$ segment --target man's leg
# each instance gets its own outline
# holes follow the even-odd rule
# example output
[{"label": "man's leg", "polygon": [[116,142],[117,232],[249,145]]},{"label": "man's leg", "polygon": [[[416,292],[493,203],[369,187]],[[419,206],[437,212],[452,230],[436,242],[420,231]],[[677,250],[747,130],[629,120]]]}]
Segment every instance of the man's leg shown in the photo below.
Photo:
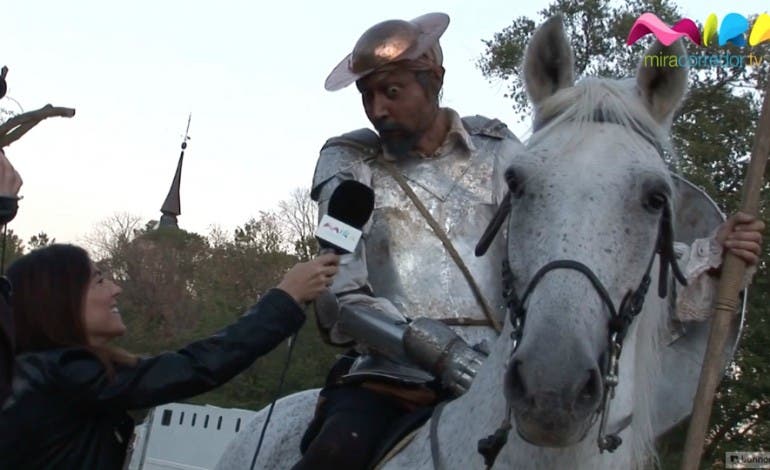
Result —
[{"label": "man's leg", "polygon": [[386,396],[359,386],[344,386],[337,388],[326,389],[322,393],[324,399],[309,430],[319,429],[317,433],[307,446],[302,458],[292,470],[327,469],[341,469],[350,470],[365,469],[378,445],[393,423],[407,412],[394,400]]}]

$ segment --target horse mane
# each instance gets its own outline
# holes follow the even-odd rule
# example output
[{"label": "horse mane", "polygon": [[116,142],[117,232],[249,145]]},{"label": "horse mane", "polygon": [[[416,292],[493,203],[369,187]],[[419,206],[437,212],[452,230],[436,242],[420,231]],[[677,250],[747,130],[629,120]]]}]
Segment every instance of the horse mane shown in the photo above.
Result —
[{"label": "horse mane", "polygon": [[[629,145],[642,146],[645,141],[655,146],[661,155],[674,160],[675,156],[669,137],[670,126],[656,122],[637,95],[635,79],[625,79],[621,80],[592,77],[587,77],[571,87],[561,89],[537,105],[533,125],[533,132],[527,143],[529,148],[549,139],[556,132],[563,136],[565,131],[571,134],[563,141],[573,143],[590,135],[584,130],[587,124],[599,122],[611,122],[636,131],[640,138],[630,139]],[[569,122],[569,126],[562,125]]]},{"label": "horse mane", "polygon": [[[663,333],[668,327],[667,323],[669,308],[668,299],[660,299],[654,289],[648,294],[644,307],[637,320],[636,349],[634,376],[633,438],[631,442],[632,458],[635,468],[647,468],[651,465],[659,466],[658,456],[655,447],[655,436],[652,424],[652,417],[654,402],[654,385],[663,378],[660,364],[662,360],[661,355],[662,349],[665,347]],[[656,285],[658,274],[658,258],[651,274],[652,280],[652,285]]]}]

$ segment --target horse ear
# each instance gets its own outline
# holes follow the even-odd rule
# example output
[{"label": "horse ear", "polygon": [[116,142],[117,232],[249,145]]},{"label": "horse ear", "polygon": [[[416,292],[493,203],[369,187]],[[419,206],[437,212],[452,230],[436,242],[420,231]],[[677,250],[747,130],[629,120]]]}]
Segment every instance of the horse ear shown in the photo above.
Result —
[{"label": "horse ear", "polygon": [[544,100],[560,89],[572,86],[574,82],[574,61],[572,49],[566,37],[561,15],[556,15],[545,22],[536,30],[527,47],[525,53],[523,70],[525,87],[531,101],[536,107]]},{"label": "horse ear", "polygon": [[670,126],[673,115],[685,96],[687,89],[688,69],[685,62],[685,66],[680,66],[680,58],[687,58],[686,51],[681,40],[677,40],[668,47],[657,41],[646,51],[638,69],[636,78],[638,88],[645,105],[652,116],[657,122],[666,126]]}]

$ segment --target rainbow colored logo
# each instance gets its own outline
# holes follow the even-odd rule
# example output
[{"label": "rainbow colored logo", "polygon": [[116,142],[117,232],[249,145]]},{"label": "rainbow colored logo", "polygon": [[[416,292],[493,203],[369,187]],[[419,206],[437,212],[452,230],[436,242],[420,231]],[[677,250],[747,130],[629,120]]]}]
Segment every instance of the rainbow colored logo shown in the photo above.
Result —
[{"label": "rainbow colored logo", "polygon": [[[667,46],[682,37],[688,37],[694,44],[709,46],[713,37],[717,36],[719,46],[723,46],[729,43],[739,46],[746,46],[745,32],[749,30],[749,20],[739,13],[730,13],[725,16],[717,30],[718,20],[717,15],[713,13],[708,16],[701,34],[694,20],[683,18],[674,25],[670,27],[653,13],[643,13],[634,23],[629,32],[626,44],[631,45],[648,34],[652,34],[663,44]],[[757,19],[751,28],[748,42],[751,46],[755,46],[770,39],[770,15],[763,13]]]},{"label": "rainbow colored logo", "polygon": [[341,229],[328,222],[327,222],[323,224],[322,228],[328,228],[332,231],[339,235],[343,238],[345,239],[349,239],[352,237],[352,233],[348,230],[343,228],[344,229]]}]

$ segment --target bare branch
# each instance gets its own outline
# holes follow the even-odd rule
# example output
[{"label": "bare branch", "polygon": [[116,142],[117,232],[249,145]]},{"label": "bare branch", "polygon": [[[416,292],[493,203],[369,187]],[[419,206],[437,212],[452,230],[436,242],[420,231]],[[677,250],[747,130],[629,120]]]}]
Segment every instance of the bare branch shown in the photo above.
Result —
[{"label": "bare branch", "polygon": [[137,216],[126,212],[118,212],[97,223],[92,232],[85,236],[83,241],[91,254],[92,258],[96,261],[110,258],[121,248],[130,242],[134,238],[136,230],[140,228],[140,223],[141,219]]},{"label": "bare branch", "polygon": [[315,230],[317,215],[317,210],[316,205],[310,197],[310,188],[296,188],[291,192],[288,200],[283,200],[278,203],[278,215],[281,223],[284,227],[291,242],[295,248],[295,254],[302,259],[309,259],[316,249],[314,242],[313,235]]},{"label": "bare branch", "polygon": [[14,116],[4,123],[0,125],[0,148],[6,147],[17,140],[43,120],[52,117],[65,117],[69,118],[75,116],[75,109],[60,107],[55,107],[49,104],[39,109]]}]

